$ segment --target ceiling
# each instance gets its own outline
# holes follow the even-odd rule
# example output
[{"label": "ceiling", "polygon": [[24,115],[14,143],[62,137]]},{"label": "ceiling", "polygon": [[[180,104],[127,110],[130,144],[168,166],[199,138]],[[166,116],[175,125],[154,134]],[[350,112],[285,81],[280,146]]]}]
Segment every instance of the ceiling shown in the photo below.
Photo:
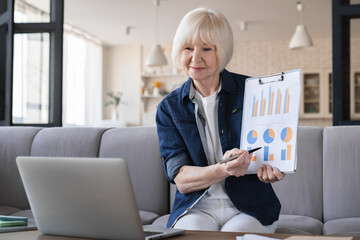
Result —
[{"label": "ceiling", "polygon": [[[199,7],[208,7],[218,10],[226,16],[233,28],[235,39],[239,41],[289,41],[295,30],[296,25],[301,22],[300,14],[296,9],[296,3],[300,0],[160,0],[159,8],[155,6],[153,0],[64,0],[65,5],[64,16],[64,22],[99,40],[104,44],[108,45],[131,44],[151,44],[157,42],[161,44],[171,44],[177,27],[183,16],[192,9]],[[332,0],[301,0],[304,6],[303,17],[303,22],[307,27],[309,33],[313,39],[331,38],[332,30],[331,4]],[[49,0],[18,0],[27,2],[47,12],[49,8]],[[351,20],[351,36],[360,38],[360,19]],[[240,22],[246,22],[246,30],[242,31],[240,27]],[[350,4],[360,4],[360,0],[350,0]],[[158,27],[156,23],[157,17],[158,10]]]},{"label": "ceiling", "polygon": [[[192,9],[203,6],[213,8],[221,12],[227,17],[233,28],[235,39],[241,41],[266,40],[289,40],[293,34],[296,26],[300,21],[300,14],[296,9],[296,0],[160,0],[159,12],[158,39],[160,44],[171,43],[177,27],[183,16]],[[65,0],[65,9],[64,18],[65,22],[77,27],[102,41],[105,44],[113,45],[122,44],[146,44],[156,42],[156,7],[151,0]],[[304,5],[303,21],[313,39],[331,37],[331,0],[301,0]],[[248,27],[244,32],[240,30],[240,21],[245,21]],[[130,27],[129,34],[126,34],[126,27]]]}]

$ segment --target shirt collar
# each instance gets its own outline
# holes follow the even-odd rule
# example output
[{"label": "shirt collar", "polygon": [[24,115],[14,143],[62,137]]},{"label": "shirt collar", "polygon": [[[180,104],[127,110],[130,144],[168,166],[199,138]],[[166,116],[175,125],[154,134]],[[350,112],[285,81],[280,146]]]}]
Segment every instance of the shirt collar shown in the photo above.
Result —
[{"label": "shirt collar", "polygon": [[[221,84],[220,82],[221,87],[220,94],[223,90],[232,94],[236,94],[237,88],[236,90],[236,85],[232,76],[231,73],[224,69],[220,74]],[[191,100],[193,100],[195,96],[195,89],[193,86],[192,79],[189,77],[188,79],[182,87],[181,96],[182,103],[184,103],[184,101],[186,97]]]},{"label": "shirt collar", "polygon": [[225,91],[232,94],[236,94],[237,92],[236,84],[235,83],[232,74],[225,69],[220,73],[220,77],[222,80],[222,88],[220,92]]}]

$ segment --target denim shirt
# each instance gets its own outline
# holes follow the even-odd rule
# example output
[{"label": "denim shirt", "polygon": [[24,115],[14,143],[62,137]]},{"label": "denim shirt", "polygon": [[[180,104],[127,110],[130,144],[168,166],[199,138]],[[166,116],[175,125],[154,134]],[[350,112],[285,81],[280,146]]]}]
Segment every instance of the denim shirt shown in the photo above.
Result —
[{"label": "denim shirt", "polygon": [[[197,122],[197,119],[202,119],[202,116],[196,116],[197,113],[195,105],[190,97],[191,81],[190,77],[182,86],[171,93],[159,104],[156,116],[157,129],[159,140],[160,149],[165,175],[170,182],[174,184],[174,179],[181,167],[185,165],[196,166],[208,166],[208,162],[200,134]],[[269,225],[278,219],[281,206],[279,201],[274,192],[271,185],[261,182],[255,174],[251,174],[239,177],[231,176],[225,179],[225,188],[229,197],[237,209],[256,218],[264,225]],[[228,72],[227,70],[223,70],[220,74],[222,87],[218,95],[219,99],[218,115],[219,135],[223,153],[234,148],[239,148],[240,144],[242,116],[245,82],[246,76]],[[168,220],[167,227],[173,227],[177,219],[187,213],[206,192],[208,189],[204,189],[186,194],[181,194],[177,189],[172,212]]]}]

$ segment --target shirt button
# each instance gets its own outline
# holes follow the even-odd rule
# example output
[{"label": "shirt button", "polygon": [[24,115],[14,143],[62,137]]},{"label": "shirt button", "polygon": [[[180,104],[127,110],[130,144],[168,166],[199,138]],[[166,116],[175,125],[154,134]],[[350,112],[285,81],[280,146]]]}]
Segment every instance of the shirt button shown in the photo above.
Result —
[{"label": "shirt button", "polygon": [[222,128],[221,133],[224,134],[224,130]]}]

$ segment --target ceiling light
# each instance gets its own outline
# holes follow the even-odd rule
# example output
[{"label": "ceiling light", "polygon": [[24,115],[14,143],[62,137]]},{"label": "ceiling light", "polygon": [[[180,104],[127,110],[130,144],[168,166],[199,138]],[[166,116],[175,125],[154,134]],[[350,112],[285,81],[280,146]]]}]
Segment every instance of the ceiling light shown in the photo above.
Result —
[{"label": "ceiling light", "polygon": [[301,2],[297,2],[297,4],[296,6],[299,13],[300,11],[300,24],[298,25],[297,26],[294,34],[291,39],[289,46],[290,49],[304,48],[313,46],[313,43],[311,38],[308,32],[306,27],[303,23],[303,19],[302,15],[303,9],[303,5]]},{"label": "ceiling light", "polygon": [[158,44],[158,9],[160,4],[160,0],[153,0],[154,4],[156,7],[156,44],[153,45],[151,50],[150,54],[146,60],[145,65],[149,67],[155,67],[160,66],[167,65],[167,61],[165,56],[161,48],[160,44]]},{"label": "ceiling light", "polygon": [[246,31],[247,29],[247,22],[245,21],[241,21],[239,22],[240,26],[240,30],[242,31]]},{"label": "ceiling light", "polygon": [[128,35],[130,34],[130,31],[131,27],[130,26],[126,26],[125,29],[125,34]]}]

